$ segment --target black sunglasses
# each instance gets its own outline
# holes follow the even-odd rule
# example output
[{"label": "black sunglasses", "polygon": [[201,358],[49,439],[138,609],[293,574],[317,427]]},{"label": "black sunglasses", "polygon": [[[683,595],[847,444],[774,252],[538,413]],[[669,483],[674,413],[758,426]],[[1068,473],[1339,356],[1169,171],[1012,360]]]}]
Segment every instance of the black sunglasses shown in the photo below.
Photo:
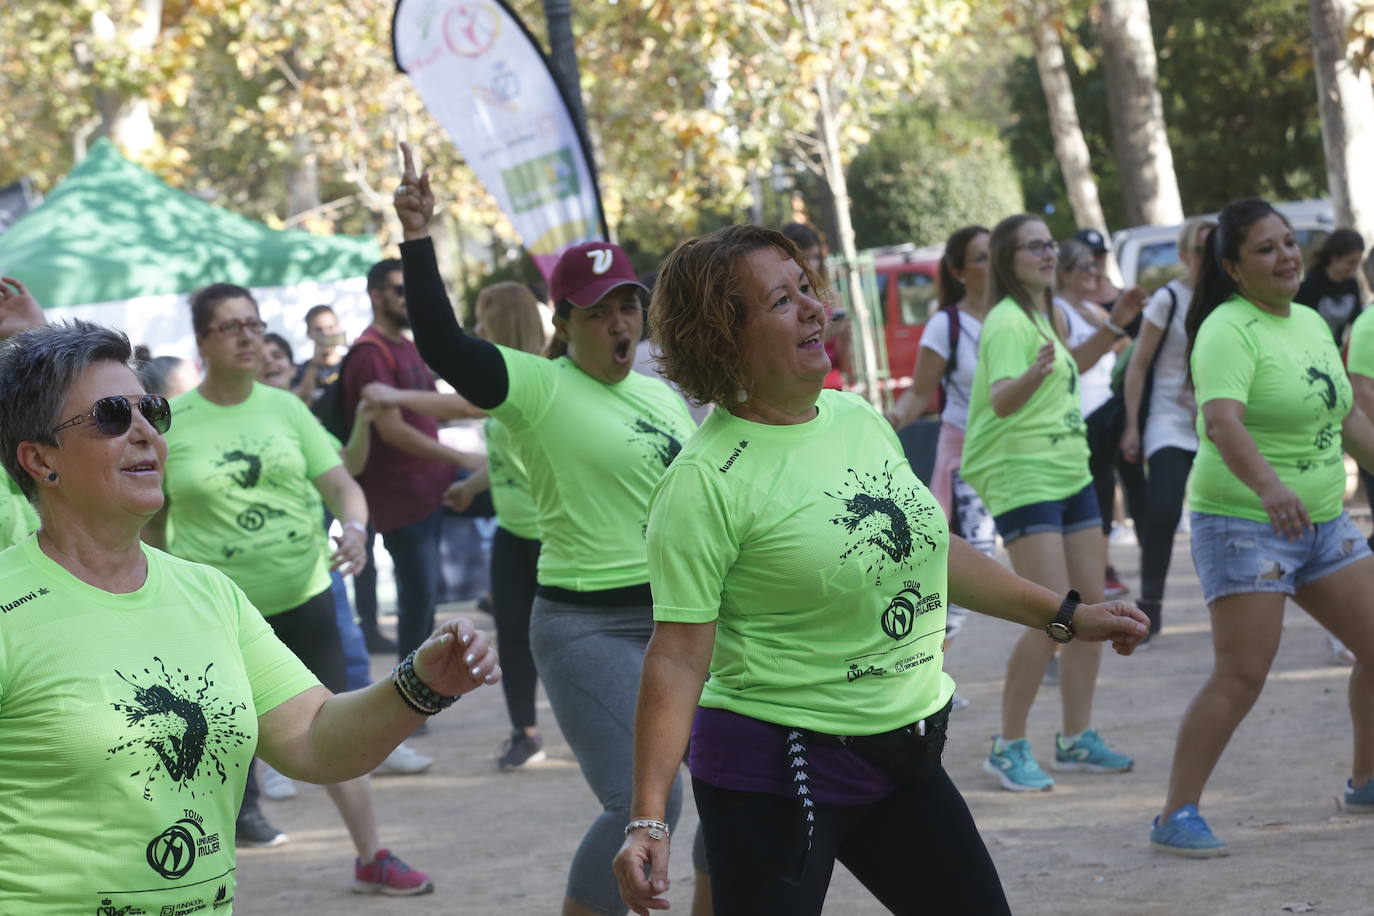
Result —
[{"label": "black sunglasses", "polygon": [[[113,437],[125,434],[132,424],[132,412],[131,397],[117,396],[102,397],[94,403],[90,412],[76,416],[62,423],[53,429],[54,434],[66,428],[78,425],[89,418],[94,420],[97,429],[103,435]],[[171,412],[169,402],[161,395],[145,394],[140,396],[135,396],[140,413],[159,434],[165,434],[171,426]]]}]

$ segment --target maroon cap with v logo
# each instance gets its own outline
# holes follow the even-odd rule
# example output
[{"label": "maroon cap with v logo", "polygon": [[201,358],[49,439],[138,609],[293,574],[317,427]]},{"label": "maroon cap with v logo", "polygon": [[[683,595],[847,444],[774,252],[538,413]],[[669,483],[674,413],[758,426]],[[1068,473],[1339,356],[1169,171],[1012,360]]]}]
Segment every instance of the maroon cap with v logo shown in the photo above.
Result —
[{"label": "maroon cap with v logo", "polygon": [[555,303],[565,299],[580,308],[588,308],[595,305],[611,290],[624,285],[633,285],[648,292],[647,288],[638,281],[628,256],[617,244],[595,241],[580,244],[569,248],[562,253],[550,278],[550,294]]}]

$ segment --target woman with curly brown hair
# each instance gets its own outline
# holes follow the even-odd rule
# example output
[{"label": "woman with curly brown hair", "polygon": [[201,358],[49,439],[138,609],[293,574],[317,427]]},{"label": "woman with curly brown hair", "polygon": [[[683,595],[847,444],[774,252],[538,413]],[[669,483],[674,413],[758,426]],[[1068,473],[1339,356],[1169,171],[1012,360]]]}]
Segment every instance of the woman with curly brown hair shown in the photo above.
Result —
[{"label": "woman with curly brown hair", "polygon": [[[962,799],[939,763],[954,684],[941,667],[948,600],[1069,639],[1108,640],[1128,654],[1147,630],[1144,616],[1124,603],[1085,605],[1018,577],[955,536],[930,491],[915,477],[887,420],[855,395],[821,389],[830,364],[821,344],[826,319],[812,273],[785,235],[759,227],[739,225],[684,244],[667,259],[657,279],[650,318],[664,373],[693,401],[719,404],[666,472],[651,498],[647,540],[656,624],[644,660],[636,721],[634,799],[616,867],[623,898],[637,914],[661,908],[667,884],[669,787],[691,738],[689,759],[717,914],[819,914],[835,861],[842,862],[890,909],[986,914],[1009,913],[993,864]],[[917,864],[938,880],[912,882]]]}]

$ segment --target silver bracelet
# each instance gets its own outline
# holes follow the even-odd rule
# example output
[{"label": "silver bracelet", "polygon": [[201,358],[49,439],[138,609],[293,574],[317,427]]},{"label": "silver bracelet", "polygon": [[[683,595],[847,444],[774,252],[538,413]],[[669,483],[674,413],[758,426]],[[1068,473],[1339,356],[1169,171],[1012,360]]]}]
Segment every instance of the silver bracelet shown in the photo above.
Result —
[{"label": "silver bracelet", "polygon": [[653,819],[634,819],[629,822],[625,828],[625,835],[634,830],[648,827],[648,834],[651,839],[658,840],[667,838],[670,834],[669,825],[662,821]]},{"label": "silver bracelet", "polygon": [[367,526],[359,522],[351,520],[342,524],[342,528],[355,530],[359,533],[366,539],[367,535]]},{"label": "silver bracelet", "polygon": [[1108,315],[1103,322],[1103,326],[1112,333],[1118,337],[1123,337],[1127,336],[1127,331],[1118,325]]}]

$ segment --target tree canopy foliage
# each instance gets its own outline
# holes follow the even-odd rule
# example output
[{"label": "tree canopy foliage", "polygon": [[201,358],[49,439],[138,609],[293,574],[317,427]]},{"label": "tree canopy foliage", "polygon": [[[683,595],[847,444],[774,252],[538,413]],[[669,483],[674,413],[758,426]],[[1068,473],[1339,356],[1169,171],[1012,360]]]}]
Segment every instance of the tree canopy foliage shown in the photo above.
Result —
[{"label": "tree canopy foliage", "polygon": [[971,224],[993,225],[1002,218],[1023,208],[1019,179],[1005,145],[992,125],[967,118],[957,113],[925,107],[909,107],[877,122],[870,142],[853,160],[849,175],[855,230],[861,248],[912,242],[919,245],[938,244],[959,227]]},{"label": "tree canopy foliage", "polygon": [[[648,261],[683,237],[743,218],[776,162],[793,172],[820,168],[818,77],[834,92],[842,162],[869,144],[852,171],[861,243],[937,239],[953,221],[994,218],[999,207],[1014,208],[1015,190],[992,129],[1002,126],[1029,205],[1065,207],[1038,81],[1017,19],[992,0],[599,0],[573,6],[583,85],[610,223]],[[390,58],[391,0],[2,0],[9,39],[0,45],[0,185],[27,174],[41,190],[56,184],[95,136],[127,129],[125,151],[175,185],[271,225],[378,234],[384,245],[395,239],[389,199],[398,141],[408,138],[435,172],[450,233],[495,267],[507,261],[513,232]],[[1303,5],[1280,0],[1151,0],[1162,91],[1186,209],[1210,210],[1243,193],[1289,198],[1320,195],[1325,183],[1317,109],[1312,103],[1311,46]],[[1111,223],[1119,225],[1120,209],[1090,2],[1066,0],[1076,93]],[[514,0],[513,6],[542,39],[542,0]]]},{"label": "tree canopy foliage", "polygon": [[[1151,0],[1151,16],[1159,62],[1159,81],[1183,206],[1187,213],[1211,212],[1238,198],[1260,195],[1280,201],[1324,196],[1326,184],[1319,113],[1314,98],[1312,45],[1306,5],[1280,0]],[[1006,91],[1016,115],[1007,135],[1030,209],[1050,212],[1051,227],[1061,235],[1074,229],[1055,160],[1045,103],[1035,76],[1035,61],[1029,56],[1016,59],[1007,70]],[[1124,227],[1124,205],[1111,149],[1106,87],[1092,11],[1078,19],[1065,42],[1073,45],[1069,67],[1109,226]]]}]

